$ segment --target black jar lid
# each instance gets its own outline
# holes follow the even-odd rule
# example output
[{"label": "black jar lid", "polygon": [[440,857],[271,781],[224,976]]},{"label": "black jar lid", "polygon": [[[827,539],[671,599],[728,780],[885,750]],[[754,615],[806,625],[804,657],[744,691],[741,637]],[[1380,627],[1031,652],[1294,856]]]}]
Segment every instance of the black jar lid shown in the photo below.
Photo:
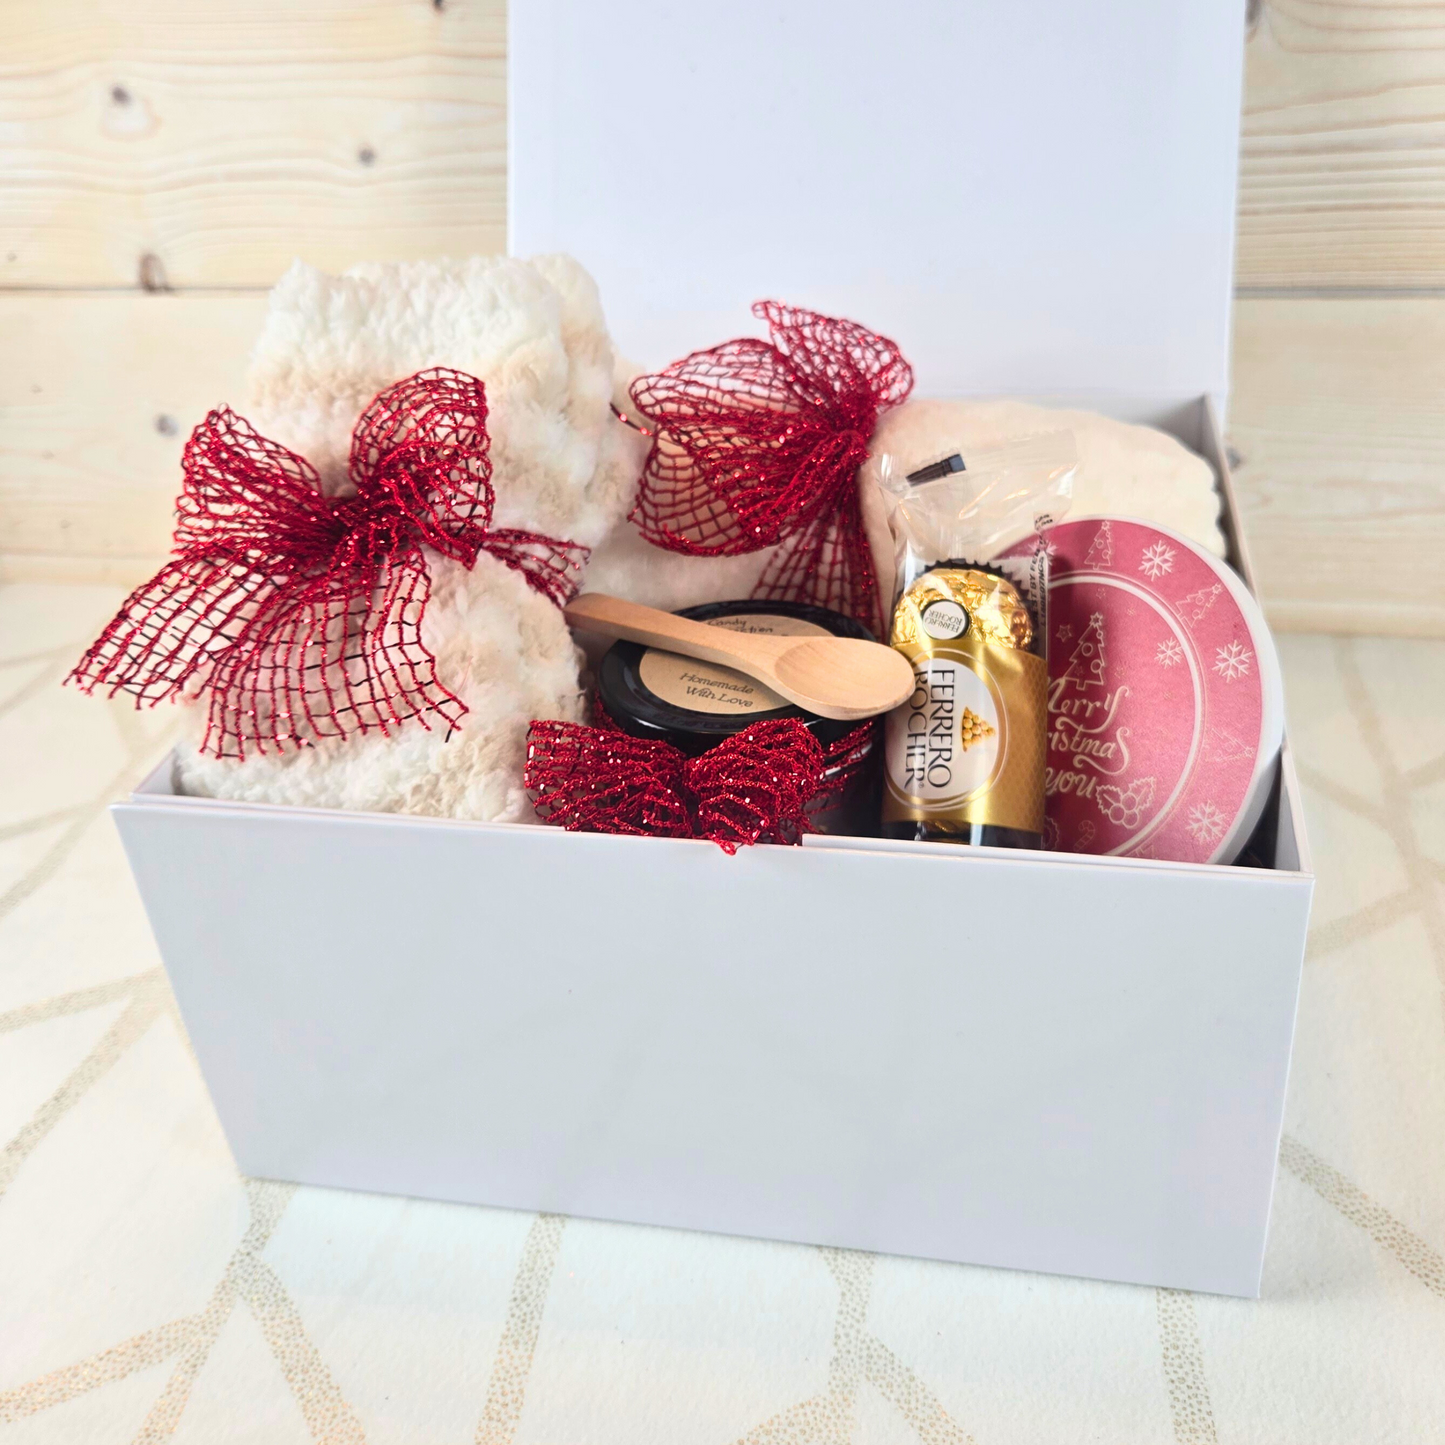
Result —
[{"label": "black jar lid", "polygon": [[[715,664],[699,662],[632,642],[617,642],[606,652],[598,669],[598,698],[615,724],[634,736],[664,740],[693,757],[754,722],[794,717],[801,719],[822,745],[832,743],[859,726],[858,722],[821,718],[789,703],[771,707],[758,706],[768,695],[767,688]],[[705,623],[722,619],[777,618],[800,624],[799,633],[812,631],[876,642],[869,628],[844,615],[818,606],[752,599],[709,603],[680,610],[677,615]],[[692,695],[706,696],[711,702],[692,708],[683,700]],[[741,620],[737,630],[783,631],[765,626],[750,628]]]}]

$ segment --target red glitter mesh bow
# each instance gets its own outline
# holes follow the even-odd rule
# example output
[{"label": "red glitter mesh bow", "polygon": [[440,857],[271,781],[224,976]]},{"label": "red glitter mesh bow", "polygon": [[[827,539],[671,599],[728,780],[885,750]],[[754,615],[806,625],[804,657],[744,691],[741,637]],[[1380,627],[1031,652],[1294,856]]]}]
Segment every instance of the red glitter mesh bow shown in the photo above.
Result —
[{"label": "red glitter mesh bow", "polygon": [[437,679],[435,659],[421,639],[420,624],[431,589],[425,547],[470,567],[486,550],[559,606],[569,600],[588,549],[531,532],[489,527],[494,505],[484,385],[459,371],[434,367],[381,391],[362,413],[353,432],[349,465],[355,496],[323,496],[317,472],[303,458],[265,438],[227,407],[211,412],[184,447],[175,560],[130,596],[69,677],[84,690],[128,691],[150,706],[195,685],[211,693],[203,751],[234,758],[363,730],[390,732],[404,721],[434,713],[455,727],[468,709]]},{"label": "red glitter mesh bow", "polygon": [[532,791],[538,816],[569,830],[710,839],[729,853],[757,841],[795,842],[808,827],[804,810],[821,785],[825,762],[822,748],[800,720],[793,718],[755,723],[693,759],[664,741],[636,738],[614,727],[590,727],[558,721],[532,721],[523,783]]},{"label": "red glitter mesh bow", "polygon": [[709,839],[731,854],[740,846],[759,842],[796,843],[809,828],[808,811],[833,802],[871,753],[874,726],[867,722],[824,750],[798,718],[756,722],[693,759],[662,740],[636,738],[623,732],[600,709],[597,728],[557,721],[533,721],[529,729],[524,784],[532,792],[537,816],[566,830]]},{"label": "red glitter mesh bow", "polygon": [[765,300],[752,308],[768,324],[771,341],[745,337],[686,357],[660,373],[635,379],[630,393],[637,410],[654,424],[654,437],[632,518],[648,541],[664,549],[696,555],[735,555],[783,544],[765,568],[754,596],[829,606],[881,631],[883,621],[877,580],[863,525],[855,478],[882,410],[902,401],[912,389],[913,373],[894,343],[855,323]]}]

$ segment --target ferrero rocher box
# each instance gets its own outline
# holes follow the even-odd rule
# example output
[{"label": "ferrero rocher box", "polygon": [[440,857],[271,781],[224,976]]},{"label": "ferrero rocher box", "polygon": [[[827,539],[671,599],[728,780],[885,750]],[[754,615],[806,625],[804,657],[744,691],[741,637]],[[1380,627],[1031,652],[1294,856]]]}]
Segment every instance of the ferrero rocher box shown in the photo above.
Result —
[{"label": "ferrero rocher box", "polygon": [[987,844],[996,836],[976,830],[995,829],[1001,846],[1038,846],[1042,836],[1048,696],[1047,659],[1026,603],[1010,580],[978,567],[947,565],[931,568],[903,592],[894,608],[889,639],[914,668],[915,688],[906,706],[887,718],[882,819],[885,835],[946,841],[959,836]]},{"label": "ferrero rocher box", "polygon": [[[1263,834],[1272,868],[1236,868],[879,839],[825,839],[727,854],[707,843],[232,804],[175,795],[162,767],[115,813],[198,1058],[241,1170],[264,1177],[1249,1295],[1258,1293],[1312,883],[1287,744]],[[1079,14],[1067,0],[910,0],[885,12],[874,4],[674,6],[659,0],[514,0],[509,13],[510,237],[515,253],[570,250],[596,275],[622,352],[650,366],[735,331],[752,300],[771,295],[865,322],[905,346],[922,396],[994,393],[1079,403],[1167,428],[1215,465],[1233,564],[1251,581],[1219,429],[1228,365],[1243,7],[1123,0]],[[966,757],[988,736],[961,711]]]}]

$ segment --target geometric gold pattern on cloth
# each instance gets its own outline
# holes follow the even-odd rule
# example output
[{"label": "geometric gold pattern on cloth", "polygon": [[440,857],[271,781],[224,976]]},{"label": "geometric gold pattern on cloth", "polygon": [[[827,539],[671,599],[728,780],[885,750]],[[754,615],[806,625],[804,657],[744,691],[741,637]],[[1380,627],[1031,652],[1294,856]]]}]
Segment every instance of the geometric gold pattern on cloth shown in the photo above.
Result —
[{"label": "geometric gold pattern on cloth", "polygon": [[1161,1287],[1155,1291],[1164,1373],[1167,1380],[1177,1445],[1216,1445],[1217,1437],[1205,1379],[1195,1311],[1190,1293]]},{"label": "geometric gold pattern on cloth", "polygon": [[545,1302],[548,1293],[565,1222],[562,1216],[541,1214],[534,1222],[525,1241],[476,1436],[476,1445],[512,1445],[524,1405],[527,1380],[531,1370]]},{"label": "geometric gold pattern on cloth", "polygon": [[1345,1176],[1286,1134],[1281,1141],[1280,1161],[1291,1173],[1308,1185],[1352,1223],[1364,1230],[1383,1248],[1387,1250],[1431,1292],[1445,1300],[1445,1257],[1368,1197]]},{"label": "geometric gold pattern on cloth", "polygon": [[69,1108],[93,1086],[164,1009],[175,1007],[161,971],[155,968],[142,975],[109,983],[0,1014],[0,1035],[66,1015],[85,1011],[116,999],[125,999],[125,1009],[85,1058],[0,1152],[0,1197],[4,1193],[27,1156],[41,1142]]},{"label": "geometric gold pattern on cloth", "polygon": [[251,1223],[206,1307],[200,1313],[167,1324],[0,1396],[0,1423],[15,1420],[174,1357],[176,1363],[166,1385],[135,1438],[138,1445],[169,1439],[177,1428],[195,1380],[238,1301],[250,1306],[303,1412],[314,1439],[350,1445],[366,1437],[301,1327],[296,1312],[276,1274],[259,1258],[295,1190],[295,1186],[249,1180],[245,1186],[251,1208]]},{"label": "geometric gold pattern on cloth", "polygon": [[736,1445],[851,1445],[855,1432],[855,1409],[857,1392],[865,1381],[879,1390],[925,1445],[965,1445],[971,1438],[954,1423],[924,1384],[865,1328],[874,1257],[859,1252],[825,1249],[820,1251],[839,1286],[840,1298],[825,1391],[795,1404],[747,1433]]},{"label": "geometric gold pattern on cloth", "polygon": [[[500,1295],[476,1304],[483,1354],[458,1358],[446,1325],[453,1302],[392,1325],[385,1316],[364,1321],[375,1343],[362,1361],[293,1278],[275,1241],[298,1194],[319,1201],[310,1226],[324,1216],[329,1192],[223,1177],[245,1214],[209,1274],[186,1281],[193,1304],[67,1351],[77,1321],[70,1299],[28,1270],[26,1241],[7,1231],[45,1188],[59,1229],[71,1215],[49,1181],[60,1157],[80,1180],[95,1101],[144,1086],[152,1092],[104,1116],[150,1153],[186,1144],[147,1133],[158,1100],[202,1088],[184,1049],[149,1054],[145,1070],[125,1072],[150,1039],[179,1025],[104,810],[165,747],[171,723],[92,705],[57,688],[77,641],[115,603],[90,589],[0,588],[0,737],[0,1116],[0,1331],[0,1424],[57,1422],[47,1440],[81,1440],[66,1406],[154,1369],[156,1382],[134,1442],[180,1439],[227,1322],[242,1311],[256,1323],[236,1347],[263,1350],[311,1439],[345,1445],[396,1436],[371,1429],[357,1381],[387,1373],[388,1330],[430,1329],[432,1358],[412,1440],[543,1445],[527,1424],[541,1404],[557,1419],[571,1359],[598,1349],[594,1318],[613,1319],[639,1375],[619,1378],[605,1412],[579,1385],[563,1436],[576,1442],[649,1441],[642,1404],[658,1388],[725,1401],[766,1362],[783,1361],[754,1423],[692,1436],[728,1445],[870,1445],[875,1431],[928,1445],[1000,1445],[1083,1437],[1209,1445],[1232,1439],[1426,1438],[1442,1418],[1431,1362],[1445,1355],[1445,1207],[1439,1203],[1445,1084],[1445,644],[1283,638],[1292,727],[1320,874],[1263,1297],[1258,1303],[909,1262],[866,1255],[643,1230],[606,1236],[637,1256],[669,1237],[665,1258],[709,1261],[708,1288],[644,1272],[644,1295],[608,1296],[607,1270],[557,1216],[537,1216],[519,1232],[505,1213],[412,1203],[437,1259],[498,1258]],[[736,1333],[748,1296],[706,1311],[719,1279],[765,1277],[775,1259],[828,1277],[828,1295],[768,1296],[774,1315]],[[1060,1400],[1056,1363],[1084,1355],[1140,1414],[1129,1427],[1110,1420],[1087,1389]],[[1313,1382],[1273,1424],[1245,1417],[1261,1378],[1298,1381],[1303,1359]],[[37,1334],[51,1339],[45,1367],[17,1379],[6,1365]],[[437,1398],[454,1399],[463,1430],[432,1431],[428,1412]],[[561,1274],[585,1323],[549,1317]],[[359,1339],[346,1283],[322,1296]],[[1371,1004],[1391,1007],[1371,1027],[1396,1032],[1377,1040],[1354,1015]],[[97,1032],[45,1043],[95,1010]],[[227,1400],[241,1434],[256,1401]],[[17,1319],[9,1303],[19,1294],[45,1304]],[[1393,1096],[1379,1091],[1396,1056],[1403,1055]],[[919,1299],[895,1297],[901,1278],[925,1285]],[[108,1290],[121,1298],[138,1280],[118,1274]],[[178,1196],[164,1205],[181,1224],[190,1202]],[[972,1340],[972,1348],[933,1348],[933,1339]],[[414,1292],[425,1301],[434,1281],[418,1274]],[[102,1209],[83,1218],[130,1228]],[[367,1247],[381,1259],[390,1243],[380,1234]],[[107,1180],[81,1185],[103,1202]],[[130,1260],[120,1247],[87,1258]],[[880,1308],[878,1280],[896,1291]]]},{"label": "geometric gold pattern on cloth", "polygon": [[[1307,759],[1300,762],[1301,781],[1348,813],[1375,826],[1392,840],[1403,863],[1408,886],[1311,931],[1309,955],[1313,960],[1359,940],[1370,938],[1405,916],[1417,916],[1425,927],[1442,987],[1441,1001],[1445,1009],[1445,891],[1445,860],[1425,856],[1414,819],[1413,798],[1445,780],[1445,756],[1436,754],[1405,768],[1399,765],[1383,734],[1383,721],[1360,668],[1360,649],[1367,645],[1351,638],[1330,639],[1344,692],[1360,737],[1379,772],[1378,796],[1368,796],[1356,786],[1344,785]],[[1440,661],[1433,662],[1438,683]]]}]

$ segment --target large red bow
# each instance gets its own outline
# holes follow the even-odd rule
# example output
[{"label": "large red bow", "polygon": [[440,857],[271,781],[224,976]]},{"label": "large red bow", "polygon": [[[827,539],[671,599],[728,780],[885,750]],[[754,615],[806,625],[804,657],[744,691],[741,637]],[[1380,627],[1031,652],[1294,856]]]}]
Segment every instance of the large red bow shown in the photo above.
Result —
[{"label": "large red bow", "polygon": [[767,301],[752,308],[769,326],[771,341],[744,337],[679,360],[659,374],[637,378],[631,386],[632,401],[656,427],[633,518],[648,541],[665,549],[696,555],[734,555],[782,544],[763,572],[755,596],[827,605],[879,630],[883,624],[878,584],[862,520],[855,480],[881,411],[904,400],[913,385],[912,371],[894,343],[854,323]]},{"label": "large red bow", "polygon": [[587,548],[531,532],[489,527],[494,505],[484,385],[459,371],[435,367],[385,389],[366,407],[354,427],[349,464],[355,495],[343,498],[323,496],[318,475],[306,460],[264,437],[229,409],[212,410],[184,447],[175,560],[131,595],[70,676],[84,690],[128,691],[152,705],[195,684],[211,693],[203,750],[234,758],[370,728],[389,733],[404,721],[434,713],[454,727],[467,707],[437,679],[434,657],[422,641],[420,623],[431,590],[425,547],[471,568],[486,550],[559,606],[573,595]]},{"label": "large red bow", "polygon": [[710,839],[729,853],[757,841],[796,842],[808,828],[805,810],[821,787],[826,766],[824,750],[800,720],[793,718],[754,723],[694,759],[664,741],[633,737],[612,725],[592,727],[552,720],[531,722],[523,783],[533,794],[538,816],[567,830]]}]

